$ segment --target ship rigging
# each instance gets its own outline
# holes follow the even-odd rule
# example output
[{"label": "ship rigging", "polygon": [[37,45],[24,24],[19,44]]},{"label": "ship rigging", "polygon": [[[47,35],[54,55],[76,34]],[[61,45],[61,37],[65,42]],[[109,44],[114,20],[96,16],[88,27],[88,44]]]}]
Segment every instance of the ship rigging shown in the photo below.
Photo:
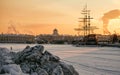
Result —
[{"label": "ship rigging", "polygon": [[[83,31],[83,35],[85,36],[91,34],[92,33],[93,34],[95,29],[99,29],[95,26],[91,26],[91,19],[93,19],[90,15],[90,10],[87,9],[87,4],[82,11],[81,14],[84,16],[82,18],[78,18],[80,19],[79,23],[79,27],[78,28],[74,28],[76,29],[74,30],[78,32],[78,36],[79,36],[81,31]],[[82,22],[82,27],[81,25]]]}]

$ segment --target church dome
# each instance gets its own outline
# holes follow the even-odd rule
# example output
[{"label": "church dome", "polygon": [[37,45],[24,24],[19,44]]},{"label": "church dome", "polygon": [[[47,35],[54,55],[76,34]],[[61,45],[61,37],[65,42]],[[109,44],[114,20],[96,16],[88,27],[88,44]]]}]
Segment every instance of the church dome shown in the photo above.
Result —
[{"label": "church dome", "polygon": [[58,34],[58,30],[55,28],[53,31],[53,35],[56,36],[60,35]]}]

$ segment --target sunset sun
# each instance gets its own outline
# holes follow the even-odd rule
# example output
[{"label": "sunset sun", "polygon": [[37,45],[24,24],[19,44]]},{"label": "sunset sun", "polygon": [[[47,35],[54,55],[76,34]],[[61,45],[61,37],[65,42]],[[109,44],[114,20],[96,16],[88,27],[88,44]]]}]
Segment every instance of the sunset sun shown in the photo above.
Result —
[{"label": "sunset sun", "polygon": [[[118,31],[120,24],[119,25],[120,21],[119,19],[115,19],[119,16],[120,16],[119,11],[120,5],[119,0],[105,0],[104,2],[101,0],[92,0],[94,1],[86,0],[47,0],[1,0],[0,3],[0,33],[7,33],[8,29],[9,25],[10,27],[9,21],[12,21],[17,31],[22,34],[30,34],[30,33],[35,35],[44,34],[51,34],[53,29],[56,28],[58,29],[61,34],[77,35],[77,32],[73,29],[79,26],[79,19],[77,18],[84,17],[80,14],[83,9],[86,3],[87,3],[88,7],[91,11],[90,15],[91,14],[93,18],[93,19],[97,21],[93,23],[93,26],[95,26],[98,28],[99,28],[96,32],[97,34],[101,33],[100,34],[104,32],[102,31],[105,31],[100,28],[105,26],[102,25],[106,25],[107,25],[108,30],[112,33],[115,33],[113,32],[115,29],[118,34],[117,30]],[[102,20],[104,24],[101,25],[99,20],[100,18],[104,18]],[[108,20],[111,20],[110,23],[106,24]],[[107,6],[106,4],[107,2]],[[100,33],[99,31],[100,29]]]},{"label": "sunset sun", "polygon": [[108,26],[109,31],[113,34],[115,33],[120,34],[120,19],[118,18],[119,19],[114,19],[110,20],[110,22]]}]

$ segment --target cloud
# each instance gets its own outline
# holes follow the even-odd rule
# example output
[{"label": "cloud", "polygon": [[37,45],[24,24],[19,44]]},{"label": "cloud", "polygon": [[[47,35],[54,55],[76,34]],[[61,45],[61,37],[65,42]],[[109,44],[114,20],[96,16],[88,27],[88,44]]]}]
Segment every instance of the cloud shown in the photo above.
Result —
[{"label": "cloud", "polygon": [[120,14],[120,10],[118,9],[114,9],[116,10],[112,10],[104,14],[102,18],[103,24],[104,31],[103,29],[104,33],[109,33],[110,34],[109,30],[107,28],[110,20],[113,19],[119,18]]}]

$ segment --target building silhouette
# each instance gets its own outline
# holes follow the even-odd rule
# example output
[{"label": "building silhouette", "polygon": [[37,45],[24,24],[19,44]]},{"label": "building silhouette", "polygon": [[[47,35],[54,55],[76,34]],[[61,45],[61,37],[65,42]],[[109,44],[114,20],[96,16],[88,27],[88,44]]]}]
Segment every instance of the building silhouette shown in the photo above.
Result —
[{"label": "building silhouette", "polygon": [[0,34],[0,43],[34,43],[35,39],[34,41],[35,36],[31,35],[17,34]]},{"label": "building silhouette", "polygon": [[57,29],[55,28],[53,31],[53,36],[58,36],[59,34]]}]

